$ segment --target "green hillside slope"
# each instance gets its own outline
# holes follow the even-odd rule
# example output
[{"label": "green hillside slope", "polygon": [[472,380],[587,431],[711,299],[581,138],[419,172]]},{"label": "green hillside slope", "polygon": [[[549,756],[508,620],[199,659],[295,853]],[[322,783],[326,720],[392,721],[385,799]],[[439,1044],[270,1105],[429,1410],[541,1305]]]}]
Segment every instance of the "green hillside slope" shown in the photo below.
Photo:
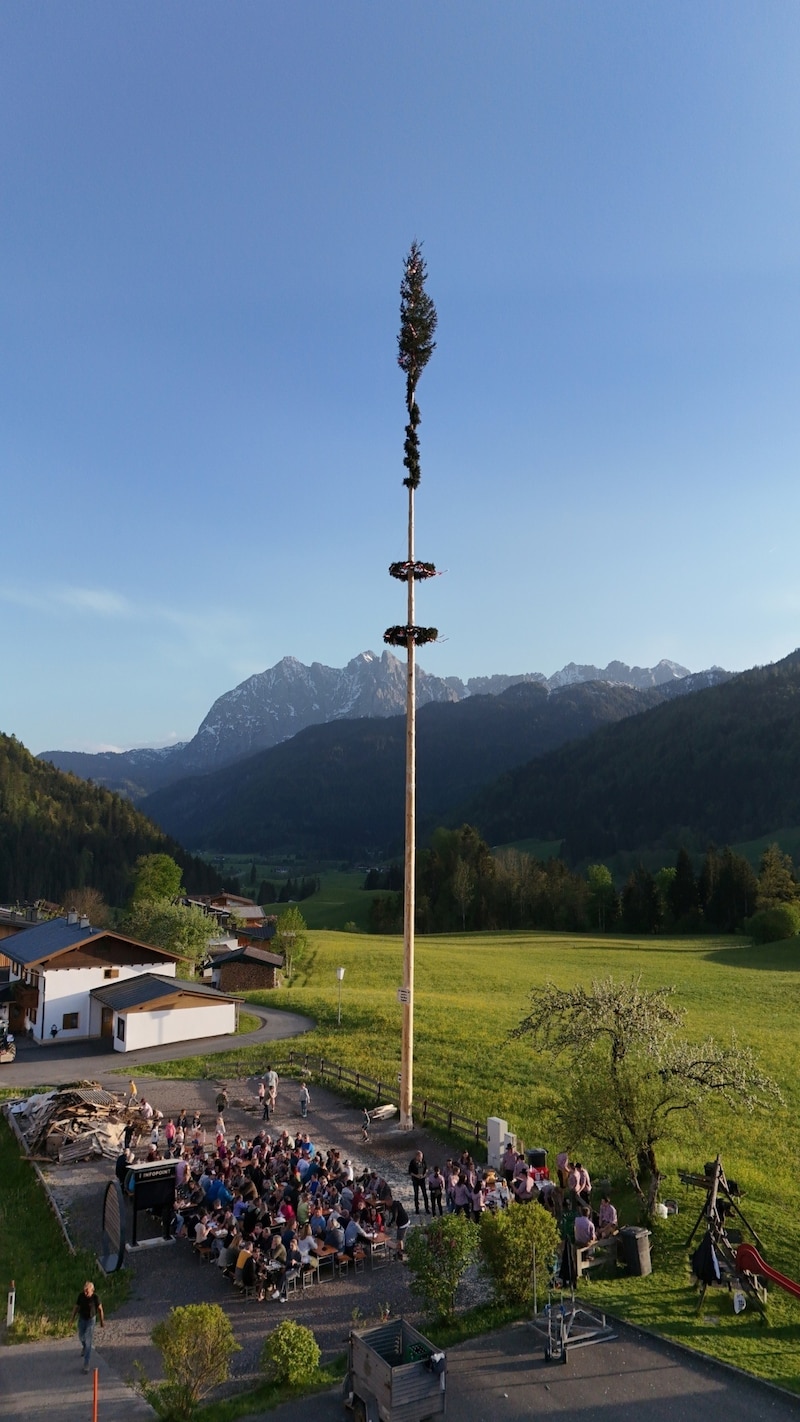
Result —
[{"label": "green hillside slope", "polygon": [[563,851],[573,861],[655,846],[703,848],[710,842],[737,843],[768,836],[780,827],[800,825],[800,651],[780,662],[741,674],[726,683],[662,705],[510,772],[461,807],[459,814],[477,825],[491,843],[528,837],[564,840]]},{"label": "green hillside slope", "polygon": [[0,902],[11,903],[44,898],[59,903],[66,891],[90,886],[98,890],[110,904],[121,905],[129,897],[134,864],[139,855],[166,852],[182,865],[186,889],[210,892],[219,887],[219,877],[211,866],[191,857],[126,800],[55,769],[51,764],[35,759],[16,738],[0,734]]}]

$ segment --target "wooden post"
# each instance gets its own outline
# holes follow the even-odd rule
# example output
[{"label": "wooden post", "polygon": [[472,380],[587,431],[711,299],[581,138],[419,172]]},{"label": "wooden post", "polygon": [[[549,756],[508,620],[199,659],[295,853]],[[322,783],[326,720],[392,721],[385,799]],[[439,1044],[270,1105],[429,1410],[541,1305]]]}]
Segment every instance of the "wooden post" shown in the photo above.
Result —
[{"label": "wooden post", "polygon": [[[414,966],[415,938],[415,838],[416,738],[415,647],[410,634],[407,645],[406,751],[405,812],[404,925],[403,987],[405,991],[402,1012],[400,1107],[400,1130],[413,1129]],[[408,492],[408,564],[414,565],[414,489],[410,486]],[[413,628],[415,616],[415,579],[410,573],[407,582],[407,626]]]}]

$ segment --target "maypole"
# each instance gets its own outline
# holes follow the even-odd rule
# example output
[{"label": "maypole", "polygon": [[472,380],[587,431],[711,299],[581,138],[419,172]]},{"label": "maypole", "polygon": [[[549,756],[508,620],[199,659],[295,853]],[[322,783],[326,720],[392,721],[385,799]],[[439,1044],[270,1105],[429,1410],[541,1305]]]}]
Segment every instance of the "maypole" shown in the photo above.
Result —
[{"label": "maypole", "polygon": [[416,399],[416,385],[435,348],[433,337],[437,322],[436,308],[425,290],[426,268],[418,242],[413,243],[406,259],[401,287],[401,325],[398,341],[398,362],[406,377],[406,423],[403,464],[407,471],[403,481],[408,490],[407,559],[390,565],[390,575],[407,584],[407,623],[387,629],[383,641],[393,646],[404,646],[407,651],[404,905],[404,942],[403,983],[399,994],[403,1010],[402,1027],[400,1093],[400,1129],[413,1128],[413,1049],[414,1015],[416,751],[416,708],[415,647],[437,640],[438,630],[415,625],[415,583],[436,575],[435,565],[415,560],[415,492],[421,477],[418,429],[421,420]]}]

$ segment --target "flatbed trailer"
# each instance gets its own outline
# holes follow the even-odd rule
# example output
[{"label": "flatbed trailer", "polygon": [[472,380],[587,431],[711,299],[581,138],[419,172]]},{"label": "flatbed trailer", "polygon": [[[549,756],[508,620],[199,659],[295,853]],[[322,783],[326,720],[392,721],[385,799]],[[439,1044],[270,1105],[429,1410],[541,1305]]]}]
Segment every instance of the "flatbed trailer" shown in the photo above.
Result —
[{"label": "flatbed trailer", "polygon": [[428,1422],[445,1414],[446,1386],[446,1356],[403,1319],[397,1318],[369,1330],[349,1333],[348,1368],[343,1390],[345,1406],[353,1410],[353,1422]]}]

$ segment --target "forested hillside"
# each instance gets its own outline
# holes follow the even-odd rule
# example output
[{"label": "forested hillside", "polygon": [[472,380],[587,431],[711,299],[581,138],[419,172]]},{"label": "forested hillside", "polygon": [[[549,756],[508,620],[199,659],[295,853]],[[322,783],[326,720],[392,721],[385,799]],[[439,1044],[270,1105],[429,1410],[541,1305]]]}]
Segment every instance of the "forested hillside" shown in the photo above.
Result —
[{"label": "forested hillside", "polygon": [[[354,858],[395,853],[402,846],[405,742],[405,717],[339,721],[305,729],[291,739],[216,773],[181,781],[148,797],[142,804],[147,813],[183,843],[195,850],[223,849],[229,852],[295,853],[312,857]],[[428,704],[418,714],[418,821],[421,835],[431,830],[471,793],[510,766],[659,703],[669,693],[660,687],[639,691],[628,686],[585,682],[551,692],[540,684],[517,684],[498,696],[475,696],[453,704]]]},{"label": "forested hillside", "polygon": [[187,855],[170,839],[124,799],[55,769],[51,764],[35,759],[16,738],[0,734],[0,902],[11,903],[43,898],[60,903],[67,891],[92,886],[112,905],[121,905],[129,898],[135,861],[141,855],[164,852],[172,855],[183,867],[185,888],[195,892],[213,892],[220,885],[218,874],[208,865]]},{"label": "forested hillside", "polygon": [[564,840],[563,853],[572,862],[650,847],[704,849],[710,843],[742,843],[800,823],[800,651],[773,665],[748,671],[723,684],[674,701],[596,732],[589,740],[563,747],[507,774],[461,807],[461,818],[474,823],[491,843],[503,843],[527,837]]}]

